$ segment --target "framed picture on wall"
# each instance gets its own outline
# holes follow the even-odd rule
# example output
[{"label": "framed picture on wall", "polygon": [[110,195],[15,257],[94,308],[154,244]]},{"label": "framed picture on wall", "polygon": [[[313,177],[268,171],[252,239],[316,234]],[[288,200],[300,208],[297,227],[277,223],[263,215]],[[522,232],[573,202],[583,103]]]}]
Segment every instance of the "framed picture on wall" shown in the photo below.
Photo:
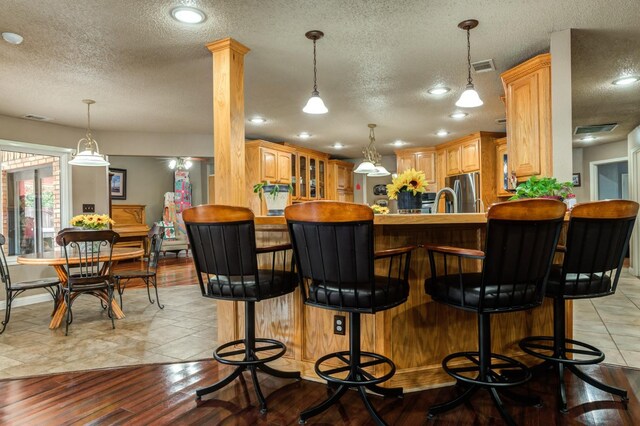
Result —
[{"label": "framed picture on wall", "polygon": [[572,178],[573,186],[576,187],[580,187],[581,185],[581,177],[580,173],[573,173]]},{"label": "framed picture on wall", "polygon": [[120,169],[112,168],[108,170],[112,176],[110,185],[110,189],[111,199],[118,200],[126,200],[126,195],[127,173],[126,169]]}]

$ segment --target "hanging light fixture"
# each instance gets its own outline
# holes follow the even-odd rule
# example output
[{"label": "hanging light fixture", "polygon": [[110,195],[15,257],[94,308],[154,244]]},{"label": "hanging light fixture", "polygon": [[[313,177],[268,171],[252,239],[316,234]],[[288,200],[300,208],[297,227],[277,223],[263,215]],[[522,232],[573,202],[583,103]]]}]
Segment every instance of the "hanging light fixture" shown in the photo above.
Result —
[{"label": "hanging light fixture", "polygon": [[353,172],[365,174],[369,177],[387,176],[391,174],[380,164],[381,156],[377,151],[375,147],[375,136],[374,129],[377,124],[369,124],[370,131],[369,140],[369,144],[363,151],[364,159]]},{"label": "hanging light fixture", "polygon": [[324,114],[328,112],[328,110],[319,95],[317,88],[317,78],[316,55],[316,41],[323,37],[324,33],[318,30],[313,30],[306,33],[305,36],[309,39],[313,41],[313,61],[314,85],[312,95],[303,109],[303,112],[310,114]]},{"label": "hanging light fixture", "polygon": [[467,84],[465,90],[455,104],[457,106],[467,108],[478,107],[484,104],[483,103],[474,87],[471,75],[470,48],[470,30],[476,27],[479,22],[474,19],[466,20],[458,24],[458,28],[465,30],[467,33],[467,45],[468,77]]},{"label": "hanging light fixture", "polygon": [[171,159],[168,164],[168,167],[172,170],[188,170],[193,166],[193,162],[188,158],[184,158],[180,157],[176,159]]},{"label": "hanging light fixture", "polygon": [[72,155],[72,159],[68,164],[79,166],[92,166],[101,167],[108,166],[110,163],[105,159],[104,155],[100,154],[97,141],[92,138],[90,124],[90,105],[95,103],[95,101],[90,99],[85,99],[81,101],[87,105],[87,116],[88,120],[87,131],[85,137],[79,140],[77,146],[76,153]]}]

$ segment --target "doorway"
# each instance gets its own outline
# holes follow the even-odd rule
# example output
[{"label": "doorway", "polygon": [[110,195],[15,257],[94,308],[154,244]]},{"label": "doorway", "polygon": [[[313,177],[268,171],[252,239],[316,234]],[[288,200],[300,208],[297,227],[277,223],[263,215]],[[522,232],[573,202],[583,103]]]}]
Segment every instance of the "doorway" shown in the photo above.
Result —
[{"label": "doorway", "polygon": [[629,185],[628,162],[627,157],[605,160],[590,162],[590,196],[591,200],[621,199],[629,199]]}]

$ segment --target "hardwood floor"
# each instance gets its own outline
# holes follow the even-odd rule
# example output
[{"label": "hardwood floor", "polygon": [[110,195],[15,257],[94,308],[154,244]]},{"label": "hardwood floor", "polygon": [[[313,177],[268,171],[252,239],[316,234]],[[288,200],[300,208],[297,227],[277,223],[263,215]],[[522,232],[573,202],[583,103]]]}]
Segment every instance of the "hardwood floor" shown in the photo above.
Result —
[{"label": "hardwood floor", "polygon": [[[256,406],[256,398],[250,378],[237,379],[221,391],[205,397],[198,406],[195,401],[195,389],[210,384],[226,375],[229,370],[212,361],[131,367],[0,381],[0,423],[13,425],[106,424],[202,425],[295,425],[301,410],[326,398],[327,387],[319,383],[278,379],[260,373],[260,382],[270,410],[262,416]],[[543,396],[544,406],[539,408],[508,405],[508,409],[519,425],[635,425],[640,421],[640,370],[602,365],[584,369],[589,374],[630,390],[630,400],[626,408],[618,399],[567,376],[570,413],[562,415],[555,408],[555,394],[553,387],[557,382],[551,374],[537,378],[528,385],[530,391]],[[450,399],[455,393],[454,386],[408,394],[402,399],[383,399],[372,397],[373,403],[385,420],[392,425],[490,425],[502,423],[487,394],[482,392],[468,405],[439,416],[436,420],[426,421],[425,414],[427,406]],[[308,424],[339,425],[367,425],[372,423],[356,392],[348,392],[339,404],[310,420]]]},{"label": "hardwood floor", "polygon": [[[159,287],[164,287],[197,284],[197,278],[193,264],[193,260],[191,256],[187,257],[178,257],[171,254],[159,259],[157,273],[157,281]],[[146,264],[142,261],[135,260],[131,261],[121,262],[113,269],[116,271],[133,270],[146,269]],[[133,279],[127,284],[127,288],[144,287],[144,282],[140,279]]]}]

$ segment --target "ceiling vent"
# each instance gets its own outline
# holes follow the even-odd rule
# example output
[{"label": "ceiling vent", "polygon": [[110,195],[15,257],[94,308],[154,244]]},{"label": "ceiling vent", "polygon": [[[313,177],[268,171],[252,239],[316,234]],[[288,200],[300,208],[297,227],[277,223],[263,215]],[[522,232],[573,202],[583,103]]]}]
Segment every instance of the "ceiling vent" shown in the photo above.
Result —
[{"label": "ceiling vent", "polygon": [[48,117],[36,115],[37,114],[27,114],[22,117],[24,118],[37,121],[51,121],[52,119]]},{"label": "ceiling vent", "polygon": [[473,68],[475,73],[479,73],[495,71],[495,66],[492,58],[487,60],[484,60],[471,63],[471,65]]},{"label": "ceiling vent", "polygon": [[505,118],[498,118],[500,119],[496,119],[495,122],[500,125],[505,125],[507,121],[507,119]]},{"label": "ceiling vent", "polygon": [[611,123],[607,124],[592,125],[582,126],[576,126],[574,133],[576,135],[589,134],[606,132],[610,132],[617,127],[618,123]]}]

